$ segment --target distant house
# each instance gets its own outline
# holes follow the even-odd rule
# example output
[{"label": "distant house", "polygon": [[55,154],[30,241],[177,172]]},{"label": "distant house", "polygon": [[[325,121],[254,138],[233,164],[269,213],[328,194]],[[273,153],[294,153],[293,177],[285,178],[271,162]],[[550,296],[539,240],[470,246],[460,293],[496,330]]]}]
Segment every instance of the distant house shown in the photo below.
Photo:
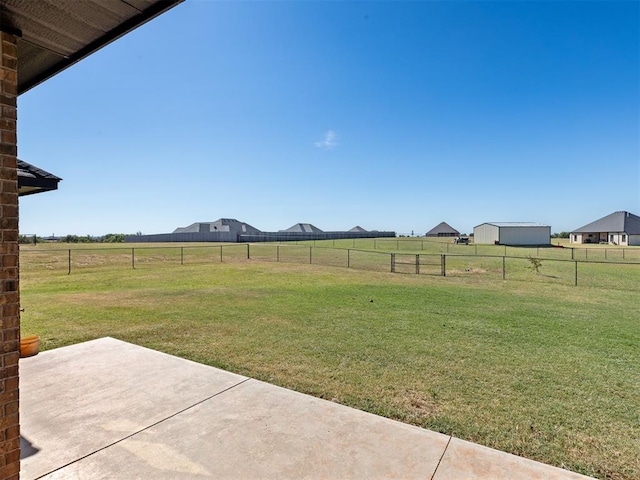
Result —
[{"label": "distant house", "polygon": [[381,237],[395,237],[396,233],[392,231],[368,231],[357,226],[348,231],[335,231],[325,232],[309,223],[298,223],[285,230],[280,230],[276,232],[268,232],[262,231],[244,222],[229,218],[221,218],[213,222],[197,222],[185,227],[176,228],[172,233],[165,233],[146,235],[131,235],[125,237],[125,242],[139,243],[146,242],[224,242],[228,243],[247,242],[275,242],[344,239],[374,238]]},{"label": "distant house", "polygon": [[324,233],[323,231],[313,225],[309,223],[298,223],[285,230],[280,230],[280,232],[295,233]]},{"label": "distant house", "polygon": [[528,222],[493,222],[480,224],[474,228],[474,243],[479,244],[494,244],[523,246],[530,245],[547,245],[551,243],[551,227],[543,224]]},{"label": "distant house", "polygon": [[261,231],[250,225],[244,222],[229,218],[221,218],[213,222],[202,222],[194,223],[186,227],[181,227],[174,230],[173,234],[186,233],[204,233],[227,232],[242,234],[259,234]]},{"label": "distant house", "polygon": [[460,232],[459,232],[445,222],[442,222],[436,226],[429,231],[424,235],[427,237],[456,237],[460,236]]},{"label": "distant house", "polygon": [[640,217],[625,211],[618,211],[570,232],[570,243],[575,244],[604,243],[629,246],[640,246]]}]

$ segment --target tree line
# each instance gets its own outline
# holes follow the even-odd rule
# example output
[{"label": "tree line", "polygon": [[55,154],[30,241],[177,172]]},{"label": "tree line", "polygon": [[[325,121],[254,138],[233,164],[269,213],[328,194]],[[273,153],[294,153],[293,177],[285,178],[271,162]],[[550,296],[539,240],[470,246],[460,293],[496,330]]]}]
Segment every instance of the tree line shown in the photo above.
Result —
[{"label": "tree line", "polygon": [[50,237],[48,238],[35,235],[19,235],[18,242],[21,244],[32,244],[54,242],[52,241],[63,243],[124,243],[126,234],[118,233],[111,233],[101,236],[95,236],[87,235],[83,236],[77,235],[66,235],[58,237]]}]

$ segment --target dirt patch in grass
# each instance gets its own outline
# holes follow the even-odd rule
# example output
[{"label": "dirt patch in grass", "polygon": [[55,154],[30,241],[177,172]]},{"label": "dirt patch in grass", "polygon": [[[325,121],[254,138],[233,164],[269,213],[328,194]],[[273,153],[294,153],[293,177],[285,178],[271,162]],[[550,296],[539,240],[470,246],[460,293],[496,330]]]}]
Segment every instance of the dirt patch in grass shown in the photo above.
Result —
[{"label": "dirt patch in grass", "polygon": [[400,407],[407,412],[406,419],[407,422],[417,424],[423,424],[425,419],[429,417],[433,417],[440,412],[440,407],[438,404],[429,393],[416,390],[408,390],[401,399],[402,400],[399,404]]}]

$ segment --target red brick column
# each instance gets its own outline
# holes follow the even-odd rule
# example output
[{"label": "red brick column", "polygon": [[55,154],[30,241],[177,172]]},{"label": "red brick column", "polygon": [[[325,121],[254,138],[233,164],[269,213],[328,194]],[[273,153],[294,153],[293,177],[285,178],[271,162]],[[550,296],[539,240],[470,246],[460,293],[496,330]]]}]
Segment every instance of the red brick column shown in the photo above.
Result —
[{"label": "red brick column", "polygon": [[20,325],[19,312],[19,267],[18,232],[17,144],[16,130],[17,116],[17,56],[16,37],[0,31],[0,342],[0,480],[15,480],[19,479],[20,461],[19,407],[18,372]]}]

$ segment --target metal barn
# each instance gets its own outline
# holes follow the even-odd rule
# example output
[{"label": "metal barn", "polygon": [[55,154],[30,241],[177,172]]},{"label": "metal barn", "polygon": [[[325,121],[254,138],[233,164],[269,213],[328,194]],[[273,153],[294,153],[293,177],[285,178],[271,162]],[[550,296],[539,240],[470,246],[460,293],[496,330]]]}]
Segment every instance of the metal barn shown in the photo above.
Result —
[{"label": "metal barn", "polygon": [[474,227],[474,243],[479,244],[523,245],[546,245],[550,244],[551,232],[551,227],[546,225],[528,222],[492,222],[482,224]]}]

